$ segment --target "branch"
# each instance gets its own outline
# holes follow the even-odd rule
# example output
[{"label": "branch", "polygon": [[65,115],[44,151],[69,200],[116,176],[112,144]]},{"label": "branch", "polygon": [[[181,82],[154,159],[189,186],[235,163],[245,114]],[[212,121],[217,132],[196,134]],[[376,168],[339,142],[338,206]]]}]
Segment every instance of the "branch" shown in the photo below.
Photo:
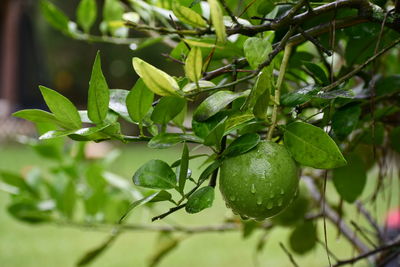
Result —
[{"label": "branch", "polygon": [[[338,214],[324,201],[325,216],[340,230],[343,235],[359,252],[364,253],[368,252],[369,248],[359,239],[345,222],[339,218]],[[312,198],[319,203],[321,199],[321,195],[314,182],[312,178],[307,176],[302,176],[302,178],[305,182],[307,186],[310,191]]]},{"label": "branch", "polygon": [[347,260],[341,260],[336,263],[333,267],[336,267],[348,264],[353,264],[358,261],[369,257],[383,251],[389,250],[395,248],[400,248],[400,241],[396,241],[390,244],[386,245],[385,245],[373,250],[369,251],[358,256]]},{"label": "branch", "polygon": [[181,205],[168,209],[170,210],[160,215],[156,216],[152,218],[152,222],[157,221],[155,220],[160,220],[177,211],[185,207],[186,205],[186,203]]},{"label": "branch", "polygon": [[321,91],[329,91],[333,89],[354,76],[360,71],[376,59],[391,49],[395,46],[400,43],[400,39],[397,39],[388,46],[377,53],[362,64],[357,67],[352,71],[343,76],[336,81],[327,86],[321,88]]}]

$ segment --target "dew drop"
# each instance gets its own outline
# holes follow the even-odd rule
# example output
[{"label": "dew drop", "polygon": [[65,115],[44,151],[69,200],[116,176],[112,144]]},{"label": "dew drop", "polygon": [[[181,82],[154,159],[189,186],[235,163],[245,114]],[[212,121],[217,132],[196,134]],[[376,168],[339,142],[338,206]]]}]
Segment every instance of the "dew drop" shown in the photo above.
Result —
[{"label": "dew drop", "polygon": [[284,189],[281,188],[280,190],[280,194],[283,195],[285,194]]},{"label": "dew drop", "polygon": [[261,205],[262,203],[263,202],[261,197],[258,197],[256,201],[257,205]]},{"label": "dew drop", "polygon": [[267,203],[267,209],[272,209],[273,207],[274,206],[272,201],[271,201]]},{"label": "dew drop", "polygon": [[231,196],[229,197],[230,201],[235,201],[236,199],[236,197],[235,196]]},{"label": "dew drop", "polygon": [[256,193],[256,189],[254,184],[252,184],[251,187],[251,193],[255,194]]},{"label": "dew drop", "polygon": [[280,208],[283,204],[283,200],[281,197],[278,201],[278,205]]}]

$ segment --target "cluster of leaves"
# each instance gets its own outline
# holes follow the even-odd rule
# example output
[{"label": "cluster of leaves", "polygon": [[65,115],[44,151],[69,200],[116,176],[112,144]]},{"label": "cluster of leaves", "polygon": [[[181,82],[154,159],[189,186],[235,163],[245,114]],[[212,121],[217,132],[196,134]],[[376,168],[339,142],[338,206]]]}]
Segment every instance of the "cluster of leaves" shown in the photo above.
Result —
[{"label": "cluster of leaves", "polygon": [[[49,140],[67,136],[76,141],[100,141],[112,139],[128,142],[147,141],[150,148],[164,149],[183,142],[182,157],[171,164],[155,159],[144,164],[133,175],[133,183],[138,186],[159,191],[132,204],[129,209],[153,201],[169,201],[174,205],[169,211],[153,219],[160,219],[184,207],[188,213],[197,213],[212,205],[218,170],[224,159],[245,153],[252,149],[264,138],[284,144],[294,158],[300,165],[317,169],[333,169],[331,177],[340,197],[350,204],[360,198],[366,183],[366,172],[378,159],[371,156],[373,151],[379,152],[379,158],[384,160],[400,151],[399,103],[400,77],[392,74],[400,71],[396,61],[396,52],[387,52],[382,66],[367,66],[367,62],[400,35],[396,31],[388,29],[383,32],[380,24],[369,22],[338,30],[333,37],[324,31],[316,32],[314,37],[304,34],[297,28],[312,29],[326,23],[332,24],[332,10],[300,22],[257,32],[258,21],[284,22],[300,12],[313,14],[312,7],[323,9],[329,1],[310,3],[302,1],[277,5],[274,1],[245,1],[248,5],[239,4],[235,1],[206,1],[155,1],[154,6],[144,1],[128,1],[106,0],[103,9],[103,16],[100,28],[103,34],[100,39],[89,34],[97,18],[97,9],[95,0],[82,0],[77,9],[77,25],[71,21],[49,1],[41,1],[43,14],[53,26],[74,38],[99,41],[112,40],[116,43],[129,36],[130,29],[154,33],[151,38],[143,40],[140,45],[147,45],[155,41],[165,41],[173,46],[168,57],[182,66],[182,76],[174,77],[137,57],[132,58],[133,67],[139,78],[131,90],[110,89],[102,72],[100,54],[96,56],[89,84],[87,110],[80,111],[67,99],[55,91],[44,87],[40,89],[51,113],[40,110],[22,110],[13,115],[37,123],[51,123],[57,127],[41,135],[40,139]],[[316,232],[314,222],[304,221],[305,212],[297,212],[301,218],[291,237],[292,249],[300,253],[308,251],[316,244]],[[206,156],[205,167],[199,177],[191,177],[190,160]],[[350,5],[335,13],[334,21],[350,19],[359,12]],[[119,122],[120,118],[139,127],[139,136],[125,136]],[[196,154],[189,149],[188,142],[209,147],[212,154]],[[314,237],[309,245],[298,242],[306,234]],[[329,53],[327,47],[335,49],[335,65]],[[179,199],[173,199],[171,190],[178,192]],[[345,79],[340,79],[355,70],[354,75]],[[367,6],[373,4],[365,0]],[[378,3],[383,7],[388,3]]]},{"label": "cluster of leaves", "polygon": [[[31,166],[22,173],[0,170],[0,189],[10,194],[11,202],[8,207],[9,214],[20,220],[31,223],[58,223],[67,225],[71,223],[106,224],[114,224],[128,208],[130,202],[152,192],[141,191],[130,187],[128,182],[123,178],[107,170],[119,154],[116,150],[110,153],[103,159],[89,158],[85,152],[86,143],[69,143],[63,138],[41,141],[28,138],[21,138],[21,142],[34,150],[36,154],[44,160],[51,160],[50,167],[46,168]],[[39,123],[38,127],[41,133],[55,126],[52,124]]]}]

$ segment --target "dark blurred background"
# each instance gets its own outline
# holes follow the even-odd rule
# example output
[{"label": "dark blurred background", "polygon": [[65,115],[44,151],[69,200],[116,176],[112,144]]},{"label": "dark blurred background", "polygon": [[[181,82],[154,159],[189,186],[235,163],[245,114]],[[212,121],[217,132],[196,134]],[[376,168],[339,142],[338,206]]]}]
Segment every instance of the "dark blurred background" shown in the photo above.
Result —
[{"label": "dark blurred background", "polygon": [[[138,55],[156,65],[165,64],[165,59],[160,63],[160,53],[164,52],[166,48],[160,44],[154,45],[138,51],[131,50],[128,45],[121,45],[90,43],[71,39],[51,27],[39,12],[39,0],[1,0],[0,5],[0,84],[0,108],[2,116],[7,116],[16,110],[27,108],[46,108],[38,89],[38,85],[44,85],[58,91],[70,99],[80,108],[84,108],[92,64],[97,50],[101,50],[103,70],[110,88],[131,89],[137,77],[132,68],[131,61],[133,56]],[[75,10],[80,0],[62,1],[58,0],[52,2],[66,13],[71,20],[75,20]],[[93,34],[100,34],[98,26],[99,22],[93,28]],[[100,10],[103,1],[97,1]],[[98,19],[102,19],[99,14]]]}]

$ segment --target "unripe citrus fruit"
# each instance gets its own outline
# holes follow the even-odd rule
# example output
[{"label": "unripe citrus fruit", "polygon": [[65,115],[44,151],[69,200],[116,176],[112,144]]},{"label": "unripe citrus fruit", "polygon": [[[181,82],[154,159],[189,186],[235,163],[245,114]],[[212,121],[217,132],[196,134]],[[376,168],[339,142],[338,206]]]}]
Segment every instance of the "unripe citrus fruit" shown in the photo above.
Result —
[{"label": "unripe citrus fruit", "polygon": [[240,215],[244,218],[252,218],[257,220],[261,220],[276,215],[282,211],[290,204],[294,197],[298,187],[299,178],[296,164],[284,146],[271,142],[265,141],[261,141],[256,147],[247,153],[226,159],[222,164],[220,171],[220,189],[226,203],[235,213]]}]

